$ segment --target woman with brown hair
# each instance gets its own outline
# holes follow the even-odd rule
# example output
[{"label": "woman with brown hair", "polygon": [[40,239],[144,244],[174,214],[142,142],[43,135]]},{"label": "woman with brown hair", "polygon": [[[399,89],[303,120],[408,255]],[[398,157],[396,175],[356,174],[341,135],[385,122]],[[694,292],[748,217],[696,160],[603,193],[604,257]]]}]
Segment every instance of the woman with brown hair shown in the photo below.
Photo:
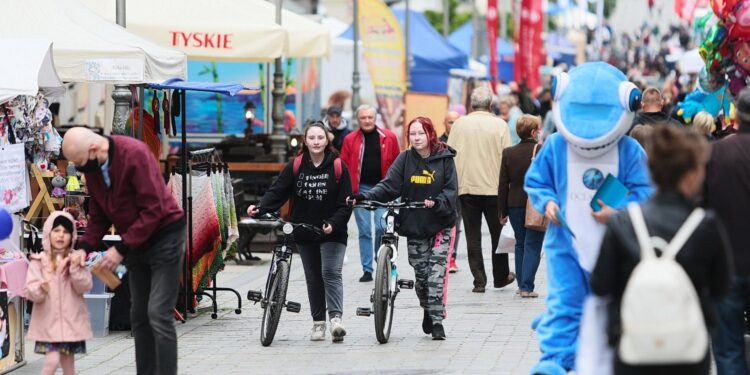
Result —
[{"label": "woman with brown hair", "polygon": [[538,293],[534,292],[534,280],[540,261],[542,243],[544,238],[544,232],[525,228],[525,221],[528,196],[524,190],[524,178],[534,156],[541,146],[537,141],[541,121],[538,116],[523,115],[516,121],[516,131],[521,140],[519,144],[503,150],[498,193],[499,220],[505,225],[509,218],[515,234],[516,243],[515,248],[515,266],[516,278],[519,289],[518,293],[523,298],[538,298]]},{"label": "woman with brown hair", "polygon": [[345,165],[338,159],[338,153],[331,144],[327,130],[322,122],[318,121],[306,126],[304,133],[304,143],[300,154],[302,158],[300,162],[293,160],[288,163],[275,182],[264,195],[257,206],[251,205],[247,211],[250,216],[279,210],[286,201],[291,199],[291,222],[304,223],[323,229],[323,236],[301,230],[295,231],[294,238],[301,258],[306,279],[311,312],[314,323],[311,333],[311,341],[321,341],[325,339],[326,319],[326,309],[330,319],[330,326],[333,342],[342,342],[346,332],[342,321],[343,307],[343,289],[342,270],[347,241],[347,224],[351,214],[351,208],[346,204],[346,199],[351,193],[351,185],[349,175]]},{"label": "woman with brown hair", "polygon": [[[678,231],[695,209],[695,199],[702,187],[709,154],[709,145],[705,138],[696,132],[670,126],[656,126],[647,143],[648,163],[654,184],[659,188],[657,194],[641,206],[646,231],[651,238],[658,237],[668,242],[673,241]],[[694,363],[681,363],[667,362],[648,365],[625,363],[621,357],[620,346],[623,333],[628,332],[633,335],[634,330],[624,331],[621,309],[626,287],[635,268],[641,260],[642,250],[629,214],[625,212],[609,218],[599,257],[591,276],[591,286],[594,294],[611,298],[608,326],[609,342],[615,349],[614,374],[708,374],[710,363],[708,343],[705,348],[705,357]],[[731,271],[728,240],[723,227],[715,214],[707,209],[705,214],[674,258],[684,270],[695,289],[707,329],[712,328],[715,320],[713,303],[723,297],[728,291]],[[657,255],[661,257],[663,252],[657,251]],[[650,319],[641,315],[639,319]],[[670,315],[667,319],[676,319]]]}]

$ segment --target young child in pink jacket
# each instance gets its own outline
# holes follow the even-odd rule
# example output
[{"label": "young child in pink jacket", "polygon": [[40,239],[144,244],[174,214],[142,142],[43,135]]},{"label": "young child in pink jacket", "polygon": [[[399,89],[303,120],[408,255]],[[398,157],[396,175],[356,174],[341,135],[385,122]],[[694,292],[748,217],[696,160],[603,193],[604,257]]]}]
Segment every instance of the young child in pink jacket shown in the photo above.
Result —
[{"label": "young child in pink jacket", "polygon": [[25,296],[34,303],[27,340],[36,340],[35,353],[45,354],[45,361],[42,374],[54,374],[58,366],[61,366],[65,375],[75,374],[74,363],[74,354],[85,353],[85,340],[90,339],[92,335],[89,317],[83,294],[92,288],[92,275],[85,265],[86,253],[81,250],[73,250],[76,238],[76,230],[73,217],[69,213],[57,211],[51,214],[43,225],[43,252],[31,256],[25,289]]}]

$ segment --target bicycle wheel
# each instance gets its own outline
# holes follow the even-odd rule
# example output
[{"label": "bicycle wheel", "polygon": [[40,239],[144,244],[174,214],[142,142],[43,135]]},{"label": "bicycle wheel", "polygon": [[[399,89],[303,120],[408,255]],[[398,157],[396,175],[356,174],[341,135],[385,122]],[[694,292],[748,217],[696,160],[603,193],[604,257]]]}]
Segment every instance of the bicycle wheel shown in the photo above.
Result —
[{"label": "bicycle wheel", "polygon": [[289,265],[287,261],[283,260],[278,262],[277,269],[272,281],[262,319],[261,336],[261,342],[263,346],[269,346],[273,341],[278,325],[282,309],[284,308],[289,276]]},{"label": "bicycle wheel", "polygon": [[390,292],[392,280],[392,267],[391,263],[392,249],[390,246],[383,246],[378,252],[378,256],[375,283],[373,297],[373,307],[376,337],[379,343],[387,343],[390,335],[393,313],[393,303],[394,301]]}]

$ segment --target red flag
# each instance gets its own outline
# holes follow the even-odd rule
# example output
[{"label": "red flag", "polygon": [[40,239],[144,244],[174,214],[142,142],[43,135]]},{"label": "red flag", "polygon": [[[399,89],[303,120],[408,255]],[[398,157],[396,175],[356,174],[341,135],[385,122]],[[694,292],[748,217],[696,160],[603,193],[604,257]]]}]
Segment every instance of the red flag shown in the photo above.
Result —
[{"label": "red flag", "polygon": [[497,5],[497,0],[486,0],[488,1],[486,17],[487,25],[487,34],[489,46],[489,57],[491,84],[492,90],[496,95],[496,85],[498,76],[497,45],[498,12]]},{"label": "red flag", "polygon": [[705,7],[709,4],[707,0],[675,0],[674,5],[674,9],[677,15],[681,18],[691,23],[694,16],[694,12],[697,7]]},{"label": "red flag", "polygon": [[517,83],[526,82],[526,86],[533,91],[541,86],[539,70],[545,58],[542,47],[542,40],[541,36],[543,29],[543,21],[542,0],[521,0],[521,4],[520,25],[516,48],[514,71],[514,78]]}]

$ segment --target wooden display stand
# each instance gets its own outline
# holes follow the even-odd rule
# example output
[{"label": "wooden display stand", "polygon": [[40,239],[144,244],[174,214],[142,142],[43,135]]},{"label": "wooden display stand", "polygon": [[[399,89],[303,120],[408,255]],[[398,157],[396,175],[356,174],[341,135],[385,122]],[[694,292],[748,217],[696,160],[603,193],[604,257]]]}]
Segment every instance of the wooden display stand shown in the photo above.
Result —
[{"label": "wooden display stand", "polygon": [[55,204],[57,204],[61,208],[64,203],[64,198],[54,198],[50,196],[50,192],[45,182],[44,178],[52,178],[53,176],[52,172],[48,171],[43,172],[34,164],[30,164],[31,173],[34,179],[32,182],[32,186],[34,186],[34,181],[39,190],[34,199],[25,217],[26,221],[30,221],[34,218],[39,217],[39,214],[42,208],[46,208],[48,213],[56,211]]}]

